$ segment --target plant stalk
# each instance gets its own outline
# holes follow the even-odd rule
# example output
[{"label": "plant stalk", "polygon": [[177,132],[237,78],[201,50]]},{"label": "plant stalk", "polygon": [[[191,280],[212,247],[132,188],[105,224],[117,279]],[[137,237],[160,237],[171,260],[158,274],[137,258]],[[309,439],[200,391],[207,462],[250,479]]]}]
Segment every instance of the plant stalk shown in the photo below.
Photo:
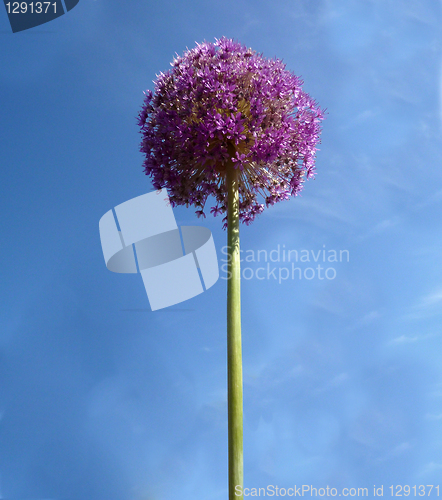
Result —
[{"label": "plant stalk", "polygon": [[229,500],[243,500],[243,393],[242,370],[241,325],[240,280],[241,276],[240,271],[239,211],[239,192],[238,188],[240,169],[233,169],[233,165],[230,161],[226,169],[226,179],[228,194],[228,222],[227,233],[229,257],[228,264],[227,299],[227,351],[228,379],[228,428],[229,482]]}]

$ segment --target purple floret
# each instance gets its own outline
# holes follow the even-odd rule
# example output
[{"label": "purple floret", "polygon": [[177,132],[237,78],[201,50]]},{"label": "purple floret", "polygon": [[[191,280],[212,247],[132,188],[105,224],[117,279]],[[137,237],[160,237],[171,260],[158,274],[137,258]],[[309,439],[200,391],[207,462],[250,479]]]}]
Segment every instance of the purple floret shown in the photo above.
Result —
[{"label": "purple floret", "polygon": [[204,207],[210,194],[216,200],[210,211],[215,215],[226,214],[227,207],[226,168],[240,168],[240,220],[249,225],[265,206],[257,201],[260,196],[268,206],[296,195],[302,190],[304,180],[314,175],[315,156],[324,112],[301,88],[303,81],[285,68],[285,64],[277,59],[270,60],[230,39],[223,38],[213,43],[203,43],[175,58],[169,71],[160,74],[155,82],[154,92],[146,91],[143,105],[138,120],[142,135],[141,152],[145,153],[144,172],[151,177],[155,189],[167,188],[172,205],[196,205],[196,215],[205,217]]}]

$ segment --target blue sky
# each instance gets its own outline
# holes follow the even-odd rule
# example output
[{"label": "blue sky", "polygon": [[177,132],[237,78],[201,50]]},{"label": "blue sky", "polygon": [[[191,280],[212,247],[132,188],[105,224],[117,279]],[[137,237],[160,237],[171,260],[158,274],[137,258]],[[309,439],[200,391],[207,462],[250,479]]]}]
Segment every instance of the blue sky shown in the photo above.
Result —
[{"label": "blue sky", "polygon": [[[328,110],[317,160],[317,179],[306,182],[302,196],[267,209],[251,226],[242,228],[242,249],[252,251],[282,249],[313,252],[348,250],[349,259],[322,265],[334,268],[333,279],[256,279],[257,262],[243,263],[249,270],[242,287],[243,326],[245,487],[308,485],[341,488],[384,486],[385,497],[391,485],[438,485],[442,476],[442,339],[441,335],[442,267],[441,211],[442,207],[442,2],[434,0],[273,0],[129,2],[82,0],[71,12],[47,24],[12,35],[5,12],[0,14],[0,84],[2,260],[0,296],[0,498],[91,499],[97,500],[222,499],[227,497],[226,336],[226,281],[222,279],[200,296],[167,309],[151,312],[141,276],[112,274],[105,268],[98,231],[98,219],[113,206],[153,190],[143,171],[135,117],[156,73],[167,69],[174,55],[204,40],[231,36],[269,57],[277,56],[305,81],[304,89]],[[203,225],[211,229],[221,264],[226,237],[219,218],[197,219],[192,209],[177,208],[175,214],[178,225]],[[299,261],[302,270],[319,264]],[[288,263],[270,263],[279,270]]]}]

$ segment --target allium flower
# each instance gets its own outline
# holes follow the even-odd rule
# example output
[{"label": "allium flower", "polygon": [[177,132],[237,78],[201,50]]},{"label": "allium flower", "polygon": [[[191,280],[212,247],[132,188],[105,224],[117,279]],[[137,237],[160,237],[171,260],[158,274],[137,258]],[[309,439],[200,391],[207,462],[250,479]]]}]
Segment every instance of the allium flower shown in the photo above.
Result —
[{"label": "allium flower", "polygon": [[139,121],[143,138],[141,150],[147,156],[144,163],[145,173],[151,176],[156,189],[167,188],[172,205],[196,205],[198,216],[205,216],[204,209],[208,197],[212,194],[217,203],[209,210],[215,215],[226,213],[225,222],[229,252],[227,290],[227,345],[229,469],[229,500],[242,500],[243,494],[238,495],[237,487],[243,485],[243,416],[240,275],[240,250],[239,229],[240,221],[250,223],[264,208],[258,197],[268,206],[297,194],[301,191],[304,179],[312,176],[323,111],[301,88],[302,80],[285,69],[285,65],[278,59],[269,60],[230,39],[223,38],[215,43],[204,43],[176,58],[172,64],[172,69],[160,75],[156,81],[154,93],[147,90]]},{"label": "allium flower", "polygon": [[323,111],[301,88],[302,80],[287,70],[281,60],[275,59],[270,60],[230,39],[223,38],[213,43],[199,44],[171,63],[172,69],[157,76],[154,93],[146,90],[143,107],[138,117],[143,138],[140,150],[147,155],[144,164],[145,173],[151,176],[156,189],[167,188],[172,205],[196,205],[198,216],[205,216],[204,208],[209,195],[213,195],[217,203],[209,210],[215,215],[227,213],[226,168],[230,165],[239,170],[239,218],[248,225],[265,208],[260,199],[268,206],[297,194],[301,191],[304,179],[313,176],[316,147],[319,141],[320,123],[324,116]]}]

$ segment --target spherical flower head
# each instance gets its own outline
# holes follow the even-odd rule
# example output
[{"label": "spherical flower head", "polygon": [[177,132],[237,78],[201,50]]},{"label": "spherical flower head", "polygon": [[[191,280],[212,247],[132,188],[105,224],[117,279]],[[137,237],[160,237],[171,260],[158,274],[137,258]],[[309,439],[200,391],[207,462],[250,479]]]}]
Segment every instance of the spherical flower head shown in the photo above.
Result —
[{"label": "spherical flower head", "polygon": [[196,205],[198,216],[203,216],[207,199],[211,194],[216,202],[210,211],[215,215],[227,213],[226,169],[231,168],[239,169],[240,220],[248,225],[264,208],[263,200],[267,206],[296,195],[301,191],[304,180],[314,175],[315,155],[319,141],[320,125],[325,113],[301,88],[303,81],[288,70],[280,59],[267,59],[233,40],[223,38],[213,43],[202,43],[174,60],[169,71],[160,74],[155,82],[154,92],[147,90],[139,119],[142,136],[141,151],[145,154],[144,169],[146,174],[151,176],[155,189],[167,188],[171,205]]}]

